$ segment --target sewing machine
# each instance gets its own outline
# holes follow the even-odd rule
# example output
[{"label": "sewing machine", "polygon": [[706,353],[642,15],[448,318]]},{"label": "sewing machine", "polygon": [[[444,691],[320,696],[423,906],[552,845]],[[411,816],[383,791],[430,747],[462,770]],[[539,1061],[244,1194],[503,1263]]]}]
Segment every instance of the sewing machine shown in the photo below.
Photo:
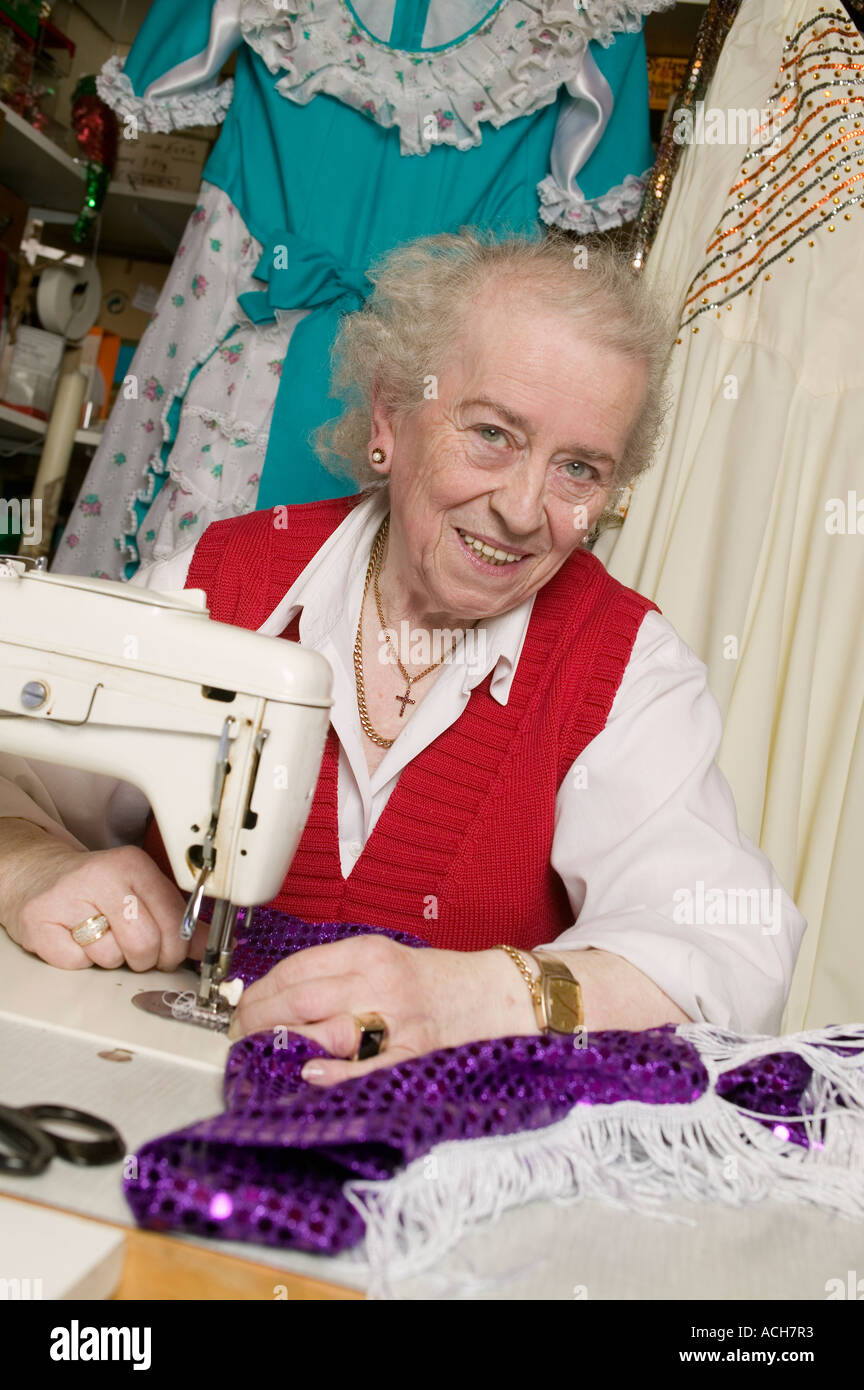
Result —
[{"label": "sewing machine", "polygon": [[118,777],[139,787],[152,805],[176,882],[190,896],[178,931],[189,940],[198,922],[205,892],[215,904],[194,1005],[184,1011],[188,1020],[213,1028],[227,1028],[232,1003],[223,983],[229,971],[238,911],[271,900],[278,892],[295,853],[314,795],[331,705],[331,669],[324,658],[295,644],[210,620],[202,590],[165,594],[98,579],[49,574],[27,560],[0,557],[0,750]]}]

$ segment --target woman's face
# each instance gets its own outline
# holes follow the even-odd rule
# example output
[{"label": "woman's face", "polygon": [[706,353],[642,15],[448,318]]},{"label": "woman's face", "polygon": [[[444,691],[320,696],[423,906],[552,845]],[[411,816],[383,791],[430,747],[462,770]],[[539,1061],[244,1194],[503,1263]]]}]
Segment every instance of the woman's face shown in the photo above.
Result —
[{"label": "woman's face", "polygon": [[[507,612],[540,589],[579,546],[608,501],[616,468],[643,403],[646,367],[583,341],[562,311],[535,305],[520,289],[493,284],[468,309],[461,332],[444,369],[426,385],[431,398],[408,416],[391,418],[379,405],[374,408],[372,447],[384,448],[387,458],[378,468],[390,478],[391,525],[387,561],[392,595],[397,585],[408,606],[444,620],[472,621]],[[492,556],[477,551],[481,543],[500,553]]]}]

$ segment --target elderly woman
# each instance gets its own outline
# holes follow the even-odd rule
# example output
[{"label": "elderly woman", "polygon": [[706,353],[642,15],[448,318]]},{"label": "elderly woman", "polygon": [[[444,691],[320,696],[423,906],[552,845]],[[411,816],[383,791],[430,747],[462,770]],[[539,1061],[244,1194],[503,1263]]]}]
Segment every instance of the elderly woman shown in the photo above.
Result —
[{"label": "elderly woman", "polygon": [[[295,640],[324,654],[335,673],[332,723],[308,825],[275,906],[304,919],[354,921],[412,932],[434,948],[420,951],[375,934],[299,951],[246,990],[234,1021],[238,1033],[286,1026],[318,1040],[334,1059],[310,1064],[309,1078],[323,1085],[443,1046],[546,1029],[569,1032],[705,1020],[745,1031],[777,1032],[804,923],[764,855],[739,831],[732,795],[714,760],[721,722],[701,665],[650,601],[614,582],[585,544],[609,520],[621,490],[647,465],[662,416],[662,377],[669,338],[658,310],[615,252],[591,246],[584,265],[566,240],[494,242],[465,232],[408,244],[377,267],[374,296],[341,328],[339,383],[356,401],[321,446],[354,469],[360,492],[352,498],[260,512],[214,524],[194,546],[142,576],[153,588],[204,587],[213,617]],[[128,785],[7,759],[0,810],[5,822],[0,914],[15,941],[59,967],[175,968],[185,951],[177,933],[182,897],[141,843],[148,808]],[[386,1027],[381,1054],[357,1061],[362,1019],[373,1013]],[[76,946],[70,932],[93,911],[106,913],[112,930],[89,947]],[[137,920],[122,911],[129,893],[140,903]]]}]

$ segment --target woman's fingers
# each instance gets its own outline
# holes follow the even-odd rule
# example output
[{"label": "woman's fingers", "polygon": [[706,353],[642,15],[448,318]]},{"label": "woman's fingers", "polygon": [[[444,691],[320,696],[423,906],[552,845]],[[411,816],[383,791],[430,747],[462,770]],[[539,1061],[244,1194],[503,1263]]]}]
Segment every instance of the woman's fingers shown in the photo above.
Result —
[{"label": "woman's fingers", "polygon": [[[245,989],[228,1034],[233,1039],[252,1033],[282,1029],[311,1038],[333,1057],[310,1062],[309,1080],[326,1086],[431,1050],[442,1043],[430,1012],[428,981],[418,975],[414,951],[379,935],[365,935],[300,951],[277,964],[266,976]],[[358,1017],[378,1013],[387,1023],[389,1035],[379,1057],[352,1062],[362,1040]]]},{"label": "woman's fingers", "polygon": [[159,927],[150,915],[143,903],[139,898],[135,918],[128,920],[118,913],[105,912],[111,923],[111,932],[96,944],[97,949],[107,944],[112,951],[118,950],[121,958],[118,963],[126,963],[133,971],[144,972],[158,968],[163,942],[162,934]]},{"label": "woman's fingers", "polygon": [[160,950],[156,968],[165,971],[177,970],[188,954],[189,943],[180,936],[180,928],[187,900],[173,882],[163,875],[149,856],[145,856],[152,869],[147,871],[147,881],[142,890],[145,907],[160,933]]},{"label": "woman's fingers", "polygon": [[330,1020],[340,1014],[349,1015],[353,1001],[361,997],[362,981],[354,975],[320,977],[288,986],[279,992],[262,996],[256,992],[256,984],[244,991],[235,1014],[236,1035],[265,1031],[276,1027]]},{"label": "woman's fingers", "polygon": [[180,937],[180,927],[186,902],[174,884],[164,876],[148,855],[141,851],[136,853],[128,869],[129,891],[125,894],[123,913],[115,931],[129,966],[136,970],[159,969],[165,971],[176,970],[188,954],[188,943]]},{"label": "woman's fingers", "polygon": [[19,943],[23,949],[56,967],[71,970],[87,968],[93,963],[82,948],[75,943],[67,926],[53,922],[41,920],[28,921],[26,914],[22,912],[20,926]]},{"label": "woman's fingers", "polygon": [[280,961],[263,977],[248,987],[248,995],[254,1000],[278,994],[290,985],[295,985],[325,976],[353,974],[381,978],[383,971],[390,975],[401,954],[411,949],[376,934],[364,934],[341,941],[305,948]]},{"label": "woman's fingers", "polygon": [[[335,1058],[351,1059],[359,1046],[360,1031],[356,1022],[351,1014],[343,1013],[331,1017],[320,1023],[304,1024],[295,1023],[276,1025],[277,1029],[285,1027],[288,1032],[295,1033],[315,1041]],[[264,1031],[258,1028],[254,1031]]]},{"label": "woman's fingers", "polygon": [[125,956],[112,924],[112,929],[97,941],[83,948],[85,954],[92,963],[104,969],[117,969],[125,963]]},{"label": "woman's fingers", "polygon": [[[401,1061],[412,1059],[419,1054],[405,1046],[388,1044],[377,1056],[360,1061],[319,1058],[312,1059],[303,1066],[301,1074],[304,1080],[313,1085],[328,1086],[351,1080],[377,1070],[392,1066]],[[317,1034],[317,1027],[326,1027],[326,1024],[295,1029],[309,1037],[315,1032],[314,1040],[320,1042],[322,1046],[328,1046]]]},{"label": "woman's fingers", "polygon": [[[76,926],[102,911],[102,907],[94,902],[93,898],[73,885],[74,873],[64,876],[53,886],[26,903],[20,914],[21,927],[20,942],[22,946],[50,964],[63,968],[80,969],[95,963],[90,951],[103,942],[94,943],[91,948],[83,948],[75,942],[72,933]],[[123,961],[113,961],[109,955],[106,963],[119,964]]]},{"label": "woman's fingers", "polygon": [[[277,1024],[273,1031],[278,1033],[282,1030],[308,1038],[332,1054],[332,1058],[313,1058],[303,1066],[301,1074],[304,1080],[314,1085],[329,1086],[362,1076],[371,1072],[417,1056],[415,1049],[388,1041],[377,1056],[358,1061],[351,1061],[360,1043],[360,1030],[354,1016],[350,1014],[341,1014],[315,1024]],[[241,1035],[235,1031],[236,1020],[229,1035],[233,1039]],[[257,1028],[246,1031],[271,1031]]]},{"label": "woman's fingers", "polygon": [[[114,968],[125,963],[136,971],[177,969],[187,954],[187,945],[178,934],[185,900],[144,851],[132,847],[75,856],[74,866],[59,873],[55,882],[25,903],[20,915],[20,941],[23,947],[60,968],[83,968],[92,963],[104,968]],[[71,935],[86,919],[99,914],[106,916],[111,930],[89,946],[79,948]]]}]

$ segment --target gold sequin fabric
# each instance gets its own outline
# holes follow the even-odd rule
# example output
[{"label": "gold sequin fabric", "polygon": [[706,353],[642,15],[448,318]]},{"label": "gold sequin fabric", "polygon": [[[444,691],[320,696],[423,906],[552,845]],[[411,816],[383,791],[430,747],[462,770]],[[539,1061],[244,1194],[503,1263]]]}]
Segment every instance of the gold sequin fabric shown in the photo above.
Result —
[{"label": "gold sequin fabric", "polygon": [[775,276],[781,278],[823,238],[834,234],[861,237],[864,222],[864,43],[844,8],[821,7],[785,39],[779,71],[760,126],[754,132],[707,248],[705,259],[685,292],[680,328],[696,333],[705,314],[717,319],[734,310],[734,300],[750,294],[760,279],[766,287]]},{"label": "gold sequin fabric", "polygon": [[684,147],[675,137],[676,115],[680,112],[693,112],[705,98],[723,45],[743,0],[711,0],[700,24],[684,78],[674,100],[660,143],[634,228],[630,246],[631,262],[635,270],[642,271],[658,231]]}]

